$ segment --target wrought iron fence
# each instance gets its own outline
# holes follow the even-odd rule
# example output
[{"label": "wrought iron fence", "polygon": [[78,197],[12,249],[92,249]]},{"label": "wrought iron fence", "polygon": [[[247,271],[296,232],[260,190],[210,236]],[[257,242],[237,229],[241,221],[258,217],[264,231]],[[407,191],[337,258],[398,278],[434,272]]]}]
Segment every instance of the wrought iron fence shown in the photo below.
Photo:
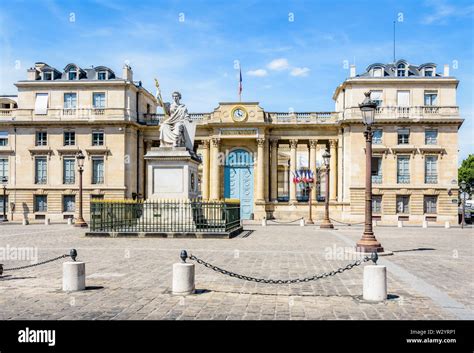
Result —
[{"label": "wrought iron fence", "polygon": [[200,232],[228,232],[240,227],[240,203],[235,201],[213,201],[191,200],[155,200],[151,201],[119,200],[92,200],[91,205],[91,215],[90,228],[92,232],[173,232],[177,233]]}]

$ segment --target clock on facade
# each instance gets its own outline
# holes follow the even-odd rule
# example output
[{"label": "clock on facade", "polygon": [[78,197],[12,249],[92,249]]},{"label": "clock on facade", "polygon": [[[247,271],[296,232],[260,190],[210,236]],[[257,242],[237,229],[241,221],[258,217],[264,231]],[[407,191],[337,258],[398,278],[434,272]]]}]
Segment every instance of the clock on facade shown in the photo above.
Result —
[{"label": "clock on facade", "polygon": [[234,121],[239,122],[245,121],[247,119],[248,115],[248,113],[244,107],[240,106],[237,106],[233,108],[231,112],[231,115]]}]

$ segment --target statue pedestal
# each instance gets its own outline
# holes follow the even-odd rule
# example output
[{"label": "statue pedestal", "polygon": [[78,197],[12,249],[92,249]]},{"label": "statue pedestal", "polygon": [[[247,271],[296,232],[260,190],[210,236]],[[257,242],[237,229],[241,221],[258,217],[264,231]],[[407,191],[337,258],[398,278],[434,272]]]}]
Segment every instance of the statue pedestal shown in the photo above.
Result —
[{"label": "statue pedestal", "polygon": [[147,162],[147,200],[168,199],[193,199],[198,197],[198,167],[201,162],[198,156],[193,152],[191,152],[184,147],[160,147],[156,148],[152,148],[144,157]]}]

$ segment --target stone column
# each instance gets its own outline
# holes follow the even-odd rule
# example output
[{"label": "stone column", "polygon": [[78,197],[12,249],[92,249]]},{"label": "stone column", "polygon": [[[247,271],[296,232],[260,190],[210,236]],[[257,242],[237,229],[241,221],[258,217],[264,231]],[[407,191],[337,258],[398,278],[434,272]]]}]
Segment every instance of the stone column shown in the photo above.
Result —
[{"label": "stone column", "polygon": [[290,167],[289,182],[290,186],[289,188],[290,192],[289,199],[290,203],[295,203],[297,202],[296,193],[296,186],[293,182],[294,173],[295,173],[297,166],[297,148],[298,140],[294,139],[290,140],[289,139],[290,149]]},{"label": "stone column", "polygon": [[220,167],[219,154],[220,138],[212,138],[211,153],[212,157],[211,161],[210,182],[211,180],[210,187],[210,200],[220,200]]},{"label": "stone column", "polygon": [[209,160],[210,158],[209,153],[210,141],[208,140],[203,140],[202,143],[202,173],[201,188],[202,196],[203,200],[208,200],[209,198],[209,177],[210,169],[209,171],[210,165]]},{"label": "stone column", "polygon": [[278,197],[278,140],[276,139],[272,139],[271,142],[271,201],[277,201]]},{"label": "stone column", "polygon": [[330,152],[331,156],[330,161],[330,193],[329,197],[330,201],[336,201],[337,199],[337,140],[335,139],[331,139],[333,140],[329,140],[330,148]]},{"label": "stone column", "polygon": [[317,202],[316,177],[317,179],[316,168],[316,154],[317,140],[309,140],[310,147],[309,156],[309,167],[313,174],[314,179],[315,181],[312,188],[311,195],[312,201]]},{"label": "stone column", "polygon": [[264,163],[264,154],[265,138],[256,138],[257,146],[257,201],[263,202],[265,199],[265,188],[264,184],[265,180]]}]

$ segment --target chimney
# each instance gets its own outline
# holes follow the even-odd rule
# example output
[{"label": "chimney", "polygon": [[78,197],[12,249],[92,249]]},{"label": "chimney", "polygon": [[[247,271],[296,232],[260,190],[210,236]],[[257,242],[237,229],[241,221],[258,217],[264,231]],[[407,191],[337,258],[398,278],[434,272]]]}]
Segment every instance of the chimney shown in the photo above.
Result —
[{"label": "chimney", "polygon": [[444,66],[444,70],[443,75],[445,77],[449,77],[450,74],[449,69],[449,64],[445,64]]},{"label": "chimney", "polygon": [[133,72],[130,66],[126,64],[125,64],[123,68],[123,71],[122,78],[126,80],[127,81],[132,81],[133,79]]},{"label": "chimney", "polygon": [[350,67],[350,77],[355,77],[356,75],[356,66],[353,64],[351,64]]},{"label": "chimney", "polygon": [[31,68],[27,70],[27,80],[34,80],[38,79],[39,75],[38,71],[34,68]]}]

